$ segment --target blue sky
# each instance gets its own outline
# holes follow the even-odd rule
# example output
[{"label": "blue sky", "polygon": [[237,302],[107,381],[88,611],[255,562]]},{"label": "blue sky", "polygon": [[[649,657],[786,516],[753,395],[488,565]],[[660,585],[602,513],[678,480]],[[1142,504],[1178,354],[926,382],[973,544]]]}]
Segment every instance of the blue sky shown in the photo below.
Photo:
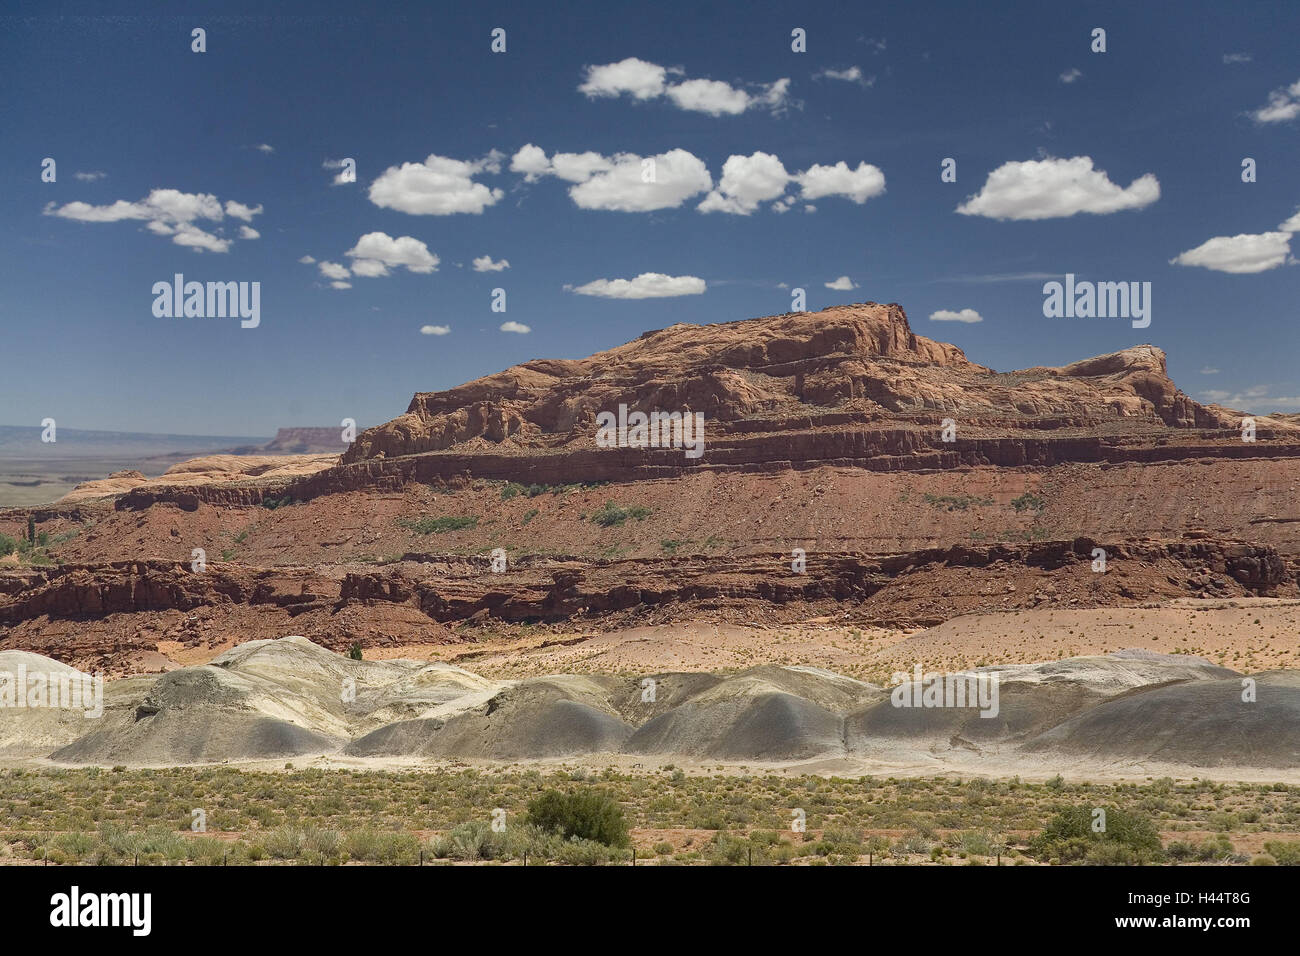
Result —
[{"label": "blue sky", "polygon": [[[585,4],[391,4],[375,15],[358,4],[283,5],[273,17],[227,6],[177,18],[166,5],[136,5],[132,17],[91,16],[103,7],[18,3],[0,22],[0,274],[0,423],[198,434],[268,434],[285,425],[377,424],[401,413],[414,392],[445,388],[535,357],[580,357],[676,322],[710,323],[789,311],[792,287],[806,288],[808,309],[861,300],[902,303],[916,332],[960,345],[973,360],[1002,370],[1071,361],[1149,341],[1167,350],[1173,377],[1191,395],[1261,412],[1300,409],[1294,237],[1278,228],[1300,210],[1300,8],[1295,4]],[[1070,272],[1085,280],[1151,282],[1152,325],[1136,330],[1123,318],[1045,319],[1043,278]],[[178,273],[188,280],[261,282],[261,325],[244,330],[235,318],[155,318],[152,287]],[[337,184],[328,160],[356,159],[357,182]],[[639,182],[642,159],[656,158],[654,184]],[[206,53],[191,52],[192,28],[206,29]],[[1106,53],[1091,52],[1093,27],[1106,29]],[[506,53],[490,51],[493,28],[506,29]],[[955,158],[957,182],[940,181],[943,158]],[[1242,158],[1256,160],[1257,182],[1242,183]],[[791,29],[805,29],[807,52],[792,52]],[[492,312],[492,289],[506,289],[506,313]],[[43,158],[56,159],[56,182],[41,181]],[[980,322],[933,320],[969,309]]]}]

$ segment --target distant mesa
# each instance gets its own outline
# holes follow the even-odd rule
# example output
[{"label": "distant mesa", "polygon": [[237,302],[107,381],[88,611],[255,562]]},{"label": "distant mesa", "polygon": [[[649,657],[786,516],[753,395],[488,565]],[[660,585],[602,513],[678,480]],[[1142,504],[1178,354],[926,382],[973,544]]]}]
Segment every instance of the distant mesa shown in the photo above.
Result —
[{"label": "distant mesa", "polygon": [[237,482],[282,483],[335,465],[346,446],[342,439],[341,429],[328,427],[280,428],[274,438],[260,445],[244,445],[172,464],[160,475],[149,477],[135,469],[116,472],[103,479],[82,482],[59,501],[65,505],[157,487],[217,487]]},{"label": "distant mesa", "polygon": [[335,427],[291,427],[279,429],[273,439],[261,445],[253,446],[240,446],[223,453],[238,455],[340,454],[348,447],[342,439],[342,429]]}]

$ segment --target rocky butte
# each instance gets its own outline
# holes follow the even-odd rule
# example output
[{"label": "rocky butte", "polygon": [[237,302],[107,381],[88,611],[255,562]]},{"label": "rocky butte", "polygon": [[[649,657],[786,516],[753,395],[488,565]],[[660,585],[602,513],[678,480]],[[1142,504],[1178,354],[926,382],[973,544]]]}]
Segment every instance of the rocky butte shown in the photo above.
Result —
[{"label": "rocky butte", "polygon": [[[334,430],[286,432],[256,458],[218,455],[181,464],[153,479],[136,474],[86,484],[54,506],[0,511],[0,534],[25,539],[29,516],[44,545],[0,558],[0,649],[38,650],[62,661],[126,672],[170,666],[257,637],[301,634],[332,649],[473,644],[476,628],[545,626],[565,633],[556,646],[654,622],[786,626],[816,619],[900,629],[941,625],[966,615],[1021,610],[1135,607],[1185,598],[1294,600],[1300,568],[1300,427],[1292,418],[1255,416],[1255,441],[1242,441],[1244,412],[1195,402],[1169,379],[1163,351],[1147,344],[1065,365],[1000,373],[971,361],[959,348],[916,335],[900,305],[864,303],[713,325],[674,325],[584,359],[531,361],[445,391],[416,394],[401,416],[363,432],[342,455],[328,454]],[[599,421],[623,409],[703,415],[708,439],[699,459],[671,447],[598,447]],[[1178,641],[1162,622],[1149,644],[1172,652]],[[506,573],[494,573],[488,555],[499,549],[510,556]],[[1099,547],[1115,573],[1092,573]],[[806,554],[806,573],[791,571],[794,551]],[[318,454],[274,454],[302,447]]]}]

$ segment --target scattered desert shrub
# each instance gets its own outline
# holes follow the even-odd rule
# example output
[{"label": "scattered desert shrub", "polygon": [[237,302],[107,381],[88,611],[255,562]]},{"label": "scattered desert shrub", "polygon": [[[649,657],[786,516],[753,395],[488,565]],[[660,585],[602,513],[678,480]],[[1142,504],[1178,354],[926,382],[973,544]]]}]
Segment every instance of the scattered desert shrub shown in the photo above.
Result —
[{"label": "scattered desert shrub", "polygon": [[479,520],[478,516],[449,516],[447,517],[426,517],[414,520],[406,519],[399,520],[399,525],[421,535],[444,533],[450,531],[470,529],[476,528]]},{"label": "scattered desert shrub", "polygon": [[1300,866],[1300,841],[1270,841],[1265,843],[1265,850],[1279,865]]},{"label": "scattered desert shrub", "polygon": [[1099,833],[1093,829],[1093,808],[1086,806],[1070,806],[1059,811],[1041,832],[1030,840],[1029,851],[1040,860],[1058,860],[1063,863],[1080,861],[1102,865],[1130,865],[1154,862],[1163,856],[1163,849],[1159,834],[1150,819],[1137,813],[1114,807],[1105,807],[1105,830]]},{"label": "scattered desert shrub", "polygon": [[1036,512],[1041,512],[1045,506],[1045,501],[1038,496],[1027,492],[1011,500],[1011,504],[1015,511],[1019,513],[1027,510],[1032,510]]},{"label": "scattered desert shrub", "polygon": [[602,527],[621,526],[630,518],[640,521],[652,514],[652,509],[636,505],[625,507],[617,505],[611,500],[607,500],[602,507],[590,515],[591,520]]},{"label": "scattered desert shrub", "polygon": [[529,822],[541,829],[558,832],[567,839],[574,837],[585,840],[591,840],[613,847],[624,847],[630,843],[628,826],[619,803],[607,794],[596,789],[586,789],[565,793],[550,789],[529,803],[527,817]]}]

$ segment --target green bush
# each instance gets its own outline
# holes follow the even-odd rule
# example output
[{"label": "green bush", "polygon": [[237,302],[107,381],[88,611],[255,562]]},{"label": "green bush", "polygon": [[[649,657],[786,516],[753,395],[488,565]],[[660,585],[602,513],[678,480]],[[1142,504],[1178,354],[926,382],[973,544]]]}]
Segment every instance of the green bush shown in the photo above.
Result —
[{"label": "green bush", "polygon": [[590,840],[612,847],[624,847],[630,844],[628,829],[620,804],[610,796],[598,790],[589,789],[566,793],[550,789],[528,803],[527,821],[543,830],[554,831],[568,839],[575,838]]},{"label": "green bush", "polygon": [[1039,859],[1056,859],[1062,862],[1084,862],[1105,865],[1149,863],[1163,857],[1163,849],[1159,834],[1151,820],[1139,814],[1113,807],[1105,807],[1105,831],[1093,831],[1093,809],[1085,806],[1070,806],[1057,813],[1042,831],[1030,840],[1029,851]]},{"label": "green bush", "polygon": [[451,516],[438,518],[426,517],[415,520],[400,520],[398,524],[418,534],[426,535],[432,533],[439,534],[456,530],[472,529],[476,527],[479,520],[477,516]]},{"label": "green bush", "polygon": [[629,517],[639,521],[650,515],[653,509],[641,506],[621,507],[608,499],[602,507],[590,515],[592,521],[604,527],[617,526],[622,526]]},{"label": "green bush", "polygon": [[1265,851],[1280,865],[1300,866],[1300,841],[1270,841],[1265,843]]},{"label": "green bush", "polygon": [[1032,510],[1036,512],[1041,512],[1045,506],[1045,501],[1041,498],[1031,493],[1027,492],[1012,500],[1011,504],[1016,512],[1022,512],[1026,510]]}]

